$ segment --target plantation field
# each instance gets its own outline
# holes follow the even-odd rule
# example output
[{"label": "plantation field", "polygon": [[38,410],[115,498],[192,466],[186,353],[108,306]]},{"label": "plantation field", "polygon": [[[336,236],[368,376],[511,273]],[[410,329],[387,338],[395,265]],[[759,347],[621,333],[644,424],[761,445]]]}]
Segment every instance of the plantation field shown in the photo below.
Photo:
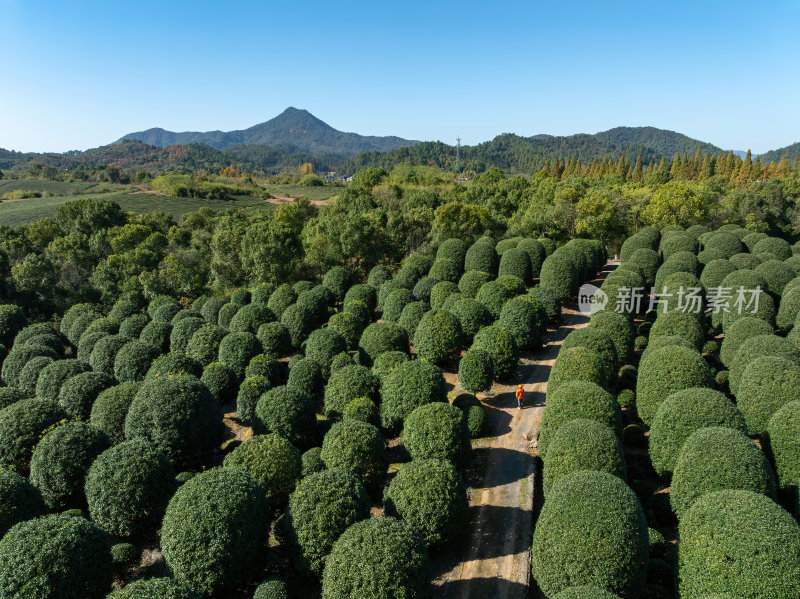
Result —
[{"label": "plantation field", "polygon": [[[9,179],[7,180],[0,180],[0,197],[7,193],[17,190],[44,193],[48,193],[54,196],[76,195],[87,192],[89,189],[100,187],[99,183],[91,182],[74,182],[52,181],[40,179]],[[102,186],[108,188],[110,184],[106,184]],[[114,185],[110,187],[123,187],[118,185]]]},{"label": "plantation field", "polygon": [[218,210],[233,208],[251,208],[255,206],[267,207],[271,205],[262,199],[249,196],[242,196],[229,200],[211,200],[191,198],[173,198],[157,194],[137,192],[122,191],[117,192],[48,198],[32,198],[12,201],[6,200],[0,203],[0,225],[16,226],[28,223],[41,218],[54,217],[59,206],[69,201],[77,199],[102,200],[111,200],[117,202],[123,210],[140,214],[156,211],[163,211],[169,213],[178,221],[185,214],[206,206]]}]

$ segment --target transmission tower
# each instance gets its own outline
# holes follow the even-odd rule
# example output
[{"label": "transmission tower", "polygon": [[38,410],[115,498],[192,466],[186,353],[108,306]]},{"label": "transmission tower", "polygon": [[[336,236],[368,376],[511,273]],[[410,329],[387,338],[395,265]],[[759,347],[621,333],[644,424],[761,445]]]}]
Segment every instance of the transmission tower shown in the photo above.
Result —
[{"label": "transmission tower", "polygon": [[455,170],[457,174],[460,170],[460,144],[461,140],[460,137],[457,137],[457,144],[456,148],[457,150],[456,163]]}]

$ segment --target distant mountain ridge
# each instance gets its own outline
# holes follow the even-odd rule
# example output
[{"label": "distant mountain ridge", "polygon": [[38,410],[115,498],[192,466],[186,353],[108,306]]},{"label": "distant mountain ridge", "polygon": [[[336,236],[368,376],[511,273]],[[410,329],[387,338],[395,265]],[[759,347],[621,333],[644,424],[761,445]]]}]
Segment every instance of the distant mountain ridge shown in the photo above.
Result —
[{"label": "distant mountain ridge", "polygon": [[797,142],[788,146],[770,151],[760,155],[760,157],[762,164],[772,161],[779,163],[783,157],[787,157],[790,162],[794,161],[800,154],[800,142]]},{"label": "distant mountain ridge", "polygon": [[374,151],[382,152],[419,143],[415,140],[409,140],[394,136],[368,136],[338,131],[306,110],[289,107],[281,114],[265,122],[243,130],[225,132],[221,131],[199,132],[173,132],[158,128],[127,134],[115,143],[127,140],[137,140],[149,145],[163,147],[174,145],[203,144],[216,149],[221,149],[235,145],[251,145],[274,146],[289,144],[302,151],[314,153],[330,152],[350,156],[363,152]]},{"label": "distant mountain ridge", "polygon": [[[550,160],[557,157],[561,161],[576,159],[587,165],[591,160],[617,159],[622,156],[632,163],[640,156],[644,165],[662,158],[671,161],[676,153],[692,155],[699,150],[703,153],[718,154],[724,151],[717,146],[672,131],[650,127],[619,127],[594,134],[581,133],[567,136],[555,136],[543,134],[525,137],[509,133],[502,134],[489,141],[472,146],[461,146],[461,164],[464,168],[478,172],[493,166],[512,173],[529,173],[538,171]],[[440,142],[425,142],[409,147],[397,148],[385,153],[371,152],[352,157],[345,163],[343,171],[350,173],[365,167],[376,166],[390,168],[402,162],[451,169],[455,167],[455,147]]]}]

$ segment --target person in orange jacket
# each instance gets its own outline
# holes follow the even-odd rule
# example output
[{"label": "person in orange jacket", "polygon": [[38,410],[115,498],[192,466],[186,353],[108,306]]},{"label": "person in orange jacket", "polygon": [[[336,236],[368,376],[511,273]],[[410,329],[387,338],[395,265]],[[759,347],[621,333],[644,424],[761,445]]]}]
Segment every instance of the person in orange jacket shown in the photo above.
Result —
[{"label": "person in orange jacket", "polygon": [[516,397],[518,405],[518,409],[522,407],[522,401],[524,397],[524,390],[522,385],[520,384],[517,389],[516,392]]}]

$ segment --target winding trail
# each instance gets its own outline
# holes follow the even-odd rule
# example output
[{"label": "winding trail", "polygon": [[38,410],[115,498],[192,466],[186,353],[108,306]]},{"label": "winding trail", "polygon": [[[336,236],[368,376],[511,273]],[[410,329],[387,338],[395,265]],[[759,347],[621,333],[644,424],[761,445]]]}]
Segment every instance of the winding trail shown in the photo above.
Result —
[{"label": "winding trail", "polygon": [[[536,500],[541,491],[535,484],[538,465],[536,443],[544,407],[547,380],[564,338],[573,330],[587,326],[590,319],[578,311],[577,303],[573,302],[562,307],[562,324],[557,330],[547,332],[541,351],[523,355],[511,385],[495,385],[488,394],[479,396],[487,411],[487,437],[473,441],[476,461],[484,465],[480,486],[470,488],[470,533],[456,550],[434,559],[435,593],[438,599],[500,598],[511,599],[527,597],[530,589],[530,546],[534,523],[534,506],[542,502]],[[519,410],[514,394],[517,384],[522,384],[525,391],[524,407]],[[608,263],[594,282],[598,285],[616,264]]]}]

